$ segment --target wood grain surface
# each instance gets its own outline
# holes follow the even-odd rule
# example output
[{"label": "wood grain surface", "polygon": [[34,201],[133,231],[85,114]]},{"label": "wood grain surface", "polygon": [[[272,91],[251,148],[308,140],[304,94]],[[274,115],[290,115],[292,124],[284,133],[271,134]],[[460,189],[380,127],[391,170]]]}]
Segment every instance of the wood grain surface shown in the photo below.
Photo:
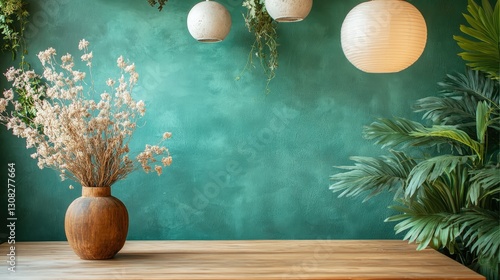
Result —
[{"label": "wood grain surface", "polygon": [[[113,259],[100,261],[82,260],[74,254],[67,242],[17,242],[16,247],[16,273],[7,271],[8,265],[4,260],[0,266],[0,279],[181,279],[185,280],[196,279],[319,279],[451,279],[473,280],[486,279],[478,274],[432,249],[416,251],[416,246],[399,240],[258,240],[253,241],[127,241],[124,247]],[[5,243],[0,245],[1,254],[5,260],[10,245]]]}]

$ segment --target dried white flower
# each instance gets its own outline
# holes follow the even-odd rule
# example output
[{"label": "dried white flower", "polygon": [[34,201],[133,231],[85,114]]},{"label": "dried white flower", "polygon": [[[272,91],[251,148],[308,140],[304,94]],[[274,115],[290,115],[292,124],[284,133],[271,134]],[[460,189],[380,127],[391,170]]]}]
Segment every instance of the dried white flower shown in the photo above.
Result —
[{"label": "dried white flower", "polygon": [[0,98],[0,113],[3,113],[5,111],[8,104],[8,100],[3,98]]},{"label": "dried white flower", "polygon": [[43,66],[45,66],[46,63],[51,61],[52,57],[56,55],[56,51],[54,48],[50,48],[44,51],[39,52],[38,55],[37,55]]},{"label": "dried white flower", "polygon": [[164,140],[167,139],[171,138],[172,134],[171,132],[166,132],[163,134],[163,138]]},{"label": "dried white flower", "polygon": [[79,50],[83,50],[87,48],[88,48],[89,42],[84,39],[80,40],[80,41],[78,46]]},{"label": "dried white flower", "polygon": [[158,165],[155,166],[155,171],[157,172],[158,176],[162,174],[162,167]]},{"label": "dried white flower", "polygon": [[135,72],[135,64],[133,63],[131,64],[126,66],[124,70],[126,73],[130,73]]},{"label": "dried white flower", "polygon": [[162,158],[162,162],[164,166],[170,166],[172,162],[172,158],[173,157],[170,156]]},{"label": "dried white flower", "polygon": [[86,53],[81,56],[81,60],[85,62],[87,62],[87,64],[86,65],[90,67],[91,65],[91,61],[93,57],[93,53],[91,51],[90,53]]},{"label": "dried white flower", "polygon": [[73,81],[77,82],[78,81],[84,80],[84,79],[86,75],[86,73],[84,72],[77,71],[73,71],[72,73],[73,77]]},{"label": "dried white flower", "polygon": [[7,101],[11,101],[13,99],[14,95],[13,90],[11,89],[7,90],[6,89],[3,93],[4,96]]},{"label": "dried white flower", "polygon": [[135,104],[135,106],[137,110],[140,114],[142,116],[146,115],[145,114],[145,105],[143,101],[141,100]]},{"label": "dried white flower", "polygon": [[61,57],[61,61],[64,63],[72,62],[73,61],[72,56],[71,54],[67,53],[67,54]]},{"label": "dried white flower", "polygon": [[112,79],[108,79],[106,82],[106,83],[109,87],[113,87],[115,83],[116,82]]},{"label": "dried white flower", "polygon": [[123,56],[120,56],[117,60],[117,66],[122,69],[124,69],[127,65],[125,61],[124,60]]}]

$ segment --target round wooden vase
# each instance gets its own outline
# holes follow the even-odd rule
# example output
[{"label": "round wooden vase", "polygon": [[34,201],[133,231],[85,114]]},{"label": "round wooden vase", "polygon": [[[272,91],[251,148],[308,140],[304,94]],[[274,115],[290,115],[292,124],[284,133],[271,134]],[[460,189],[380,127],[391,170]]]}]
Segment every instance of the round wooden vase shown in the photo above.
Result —
[{"label": "round wooden vase", "polygon": [[127,236],[129,219],[127,210],[124,204],[118,199],[111,195],[111,187],[82,187],[82,196],[73,201],[68,208],[65,217],[65,231],[68,242],[72,249],[81,259],[90,260],[100,260],[113,258],[123,247]]}]

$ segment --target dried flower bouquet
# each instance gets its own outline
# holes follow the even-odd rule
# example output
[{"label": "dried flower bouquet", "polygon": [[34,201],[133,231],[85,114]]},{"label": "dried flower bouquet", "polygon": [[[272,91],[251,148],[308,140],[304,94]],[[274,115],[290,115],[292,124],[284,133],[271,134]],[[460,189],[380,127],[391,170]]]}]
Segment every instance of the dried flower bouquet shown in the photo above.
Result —
[{"label": "dried flower bouquet", "polygon": [[[87,71],[74,70],[75,63],[71,54],[63,55],[58,61],[55,49],[50,48],[37,54],[43,66],[43,74],[39,75],[34,72],[11,67],[5,74],[7,80],[13,84],[13,88],[3,91],[4,98],[0,98],[0,121],[15,135],[26,139],[26,147],[36,149],[31,157],[38,160],[38,166],[42,169],[46,167],[59,171],[62,180],[69,178],[74,180],[86,187],[99,187],[110,186],[135,170],[139,163],[145,172],[156,171],[159,176],[162,172],[162,166],[169,166],[172,161],[169,150],[161,143],[172,135],[168,132],[163,134],[163,138],[158,145],[146,145],[145,150],[138,154],[135,162],[129,158],[129,142],[137,126],[137,121],[146,114],[144,101],[135,101],[132,97],[132,91],[138,80],[139,75],[135,70],[135,64],[126,62],[121,55],[116,62],[121,74],[117,80],[109,79],[102,86],[108,89],[101,92],[96,89],[92,75],[92,63],[93,53],[88,50],[89,42],[83,39],[79,43],[79,49],[84,52],[80,59],[89,67]],[[32,101],[37,114],[28,121],[19,117],[15,110],[20,110],[22,106],[13,93],[18,89],[25,90]],[[44,86],[33,87],[31,82],[34,78],[42,78],[45,82]]]}]

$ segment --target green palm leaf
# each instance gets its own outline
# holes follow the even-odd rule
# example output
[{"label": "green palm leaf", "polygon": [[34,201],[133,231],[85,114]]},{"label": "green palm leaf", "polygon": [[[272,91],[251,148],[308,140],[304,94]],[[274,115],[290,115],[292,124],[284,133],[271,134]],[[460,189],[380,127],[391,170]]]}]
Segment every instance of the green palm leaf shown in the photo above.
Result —
[{"label": "green palm leaf", "polygon": [[466,184],[468,175],[467,170],[462,164],[450,172],[446,172],[432,182],[426,181],[424,186],[418,196],[411,198],[404,198],[397,200],[403,205],[395,205],[390,208],[402,213],[388,218],[385,221],[400,221],[395,227],[396,233],[407,231],[404,239],[419,244],[418,249],[422,249],[428,246],[438,249],[444,247],[453,253],[456,247],[455,244],[457,238],[461,233],[460,226],[451,221],[449,217],[460,212],[467,204],[467,189]]},{"label": "green palm leaf", "polygon": [[[390,208],[397,211],[407,211],[403,214],[394,216],[386,219],[386,222],[392,222],[402,220],[395,227],[396,234],[407,231],[404,239],[418,244],[417,250],[422,250],[429,246],[436,249],[439,249],[443,247],[449,247],[453,253],[453,251],[455,240],[460,232],[460,227],[449,225],[448,218],[449,213],[426,213],[418,214],[408,208],[392,206]],[[411,209],[417,209],[419,208],[412,204]]]},{"label": "green palm leaf", "polygon": [[479,158],[479,160],[482,160],[484,155],[484,146],[480,143],[472,139],[468,134],[454,126],[448,126],[436,125],[430,128],[420,128],[416,131],[410,133],[410,135],[416,138],[420,138],[427,139],[430,141],[439,139],[442,141],[452,141],[466,146],[470,148]]},{"label": "green palm leaf", "polygon": [[376,144],[382,145],[382,148],[390,147],[393,148],[398,146],[405,148],[412,146],[433,146],[450,142],[446,139],[435,137],[424,137],[420,135],[414,135],[414,133],[421,131],[425,131],[426,127],[419,123],[402,118],[389,119],[381,118],[364,128],[363,134],[366,139],[375,140]]},{"label": "green palm leaf", "polygon": [[472,251],[486,259],[494,259],[498,263],[500,263],[500,215],[498,211],[490,211],[486,209],[478,208],[470,208],[462,213],[453,215],[450,220],[454,225],[458,225],[464,233],[463,237],[466,241],[467,246],[470,246]]},{"label": "green palm leaf", "polygon": [[446,79],[438,85],[442,88],[440,95],[423,98],[417,101],[414,107],[415,112],[424,112],[423,118],[432,120],[434,124],[445,125],[454,125],[469,132],[471,136],[476,134],[475,128],[477,104],[482,101],[487,102],[491,108],[498,110],[499,96],[500,96],[498,82],[490,80],[483,72],[473,70],[469,68],[465,74],[448,75]]},{"label": "green palm leaf", "polygon": [[448,144],[460,151],[459,144],[468,147],[482,160],[484,149],[483,145],[473,139],[465,132],[459,129],[455,126],[437,125],[428,128],[417,122],[401,118],[395,118],[393,119],[381,119],[365,127],[363,133],[366,139],[375,140],[376,144],[382,145],[383,148],[389,146],[389,147],[402,146],[403,148],[411,146],[433,146],[443,144]]},{"label": "green palm leaf", "polygon": [[492,112],[487,103],[483,101],[482,101],[478,103],[476,113],[476,126],[477,140],[481,143],[483,144],[485,142],[486,132],[489,126],[493,124],[493,121],[489,119]]},{"label": "green palm leaf", "polygon": [[[478,205],[481,201],[481,204],[489,204],[498,203],[500,192],[500,168],[497,166],[492,166],[490,167],[469,172],[472,175],[470,188],[469,193],[469,197],[471,201],[474,205]],[[492,207],[489,205],[480,205],[482,207]]]},{"label": "green palm leaf", "polygon": [[466,64],[476,70],[484,71],[492,79],[499,79],[500,52],[499,47],[500,36],[499,13],[500,13],[498,0],[493,10],[488,0],[482,0],[482,7],[477,4],[472,0],[469,0],[467,9],[470,15],[464,14],[465,19],[470,26],[461,25],[460,29],[464,34],[473,38],[474,40],[468,39],[461,36],[453,36],[458,44],[464,51],[458,54],[465,60],[469,62]]},{"label": "green palm leaf", "polygon": [[423,186],[425,182],[433,182],[445,173],[450,173],[457,168],[460,164],[464,164],[469,161],[475,161],[476,156],[463,156],[445,155],[441,155],[427,159],[418,163],[411,171],[408,177],[408,185],[406,189],[405,195],[409,197],[413,196],[418,189]]},{"label": "green palm leaf", "polygon": [[351,157],[351,160],[355,161],[355,166],[341,166],[336,168],[347,170],[347,172],[339,173],[331,176],[330,179],[336,182],[329,187],[334,192],[341,192],[339,197],[346,196],[357,196],[365,192],[369,193],[365,199],[365,201],[374,196],[384,191],[390,191],[394,189],[398,189],[403,186],[411,169],[416,165],[415,161],[402,152],[392,151],[392,156],[388,157],[375,158],[369,157]]},{"label": "green palm leaf", "polygon": [[475,110],[471,113],[471,108],[476,108],[477,101],[469,95],[467,95],[460,99],[449,97],[428,97],[418,100],[415,107],[417,112],[425,111],[423,118],[426,119],[432,120],[434,124],[447,125],[456,125],[462,128],[475,127]]},{"label": "green palm leaf", "polygon": [[[442,82],[438,83],[444,96],[451,97],[455,97],[459,98],[469,94],[479,101],[487,100],[498,107],[499,99],[499,91],[498,82],[491,80],[484,73],[468,68],[465,74],[447,75],[447,78]],[[474,106],[470,108],[476,108]]]}]

